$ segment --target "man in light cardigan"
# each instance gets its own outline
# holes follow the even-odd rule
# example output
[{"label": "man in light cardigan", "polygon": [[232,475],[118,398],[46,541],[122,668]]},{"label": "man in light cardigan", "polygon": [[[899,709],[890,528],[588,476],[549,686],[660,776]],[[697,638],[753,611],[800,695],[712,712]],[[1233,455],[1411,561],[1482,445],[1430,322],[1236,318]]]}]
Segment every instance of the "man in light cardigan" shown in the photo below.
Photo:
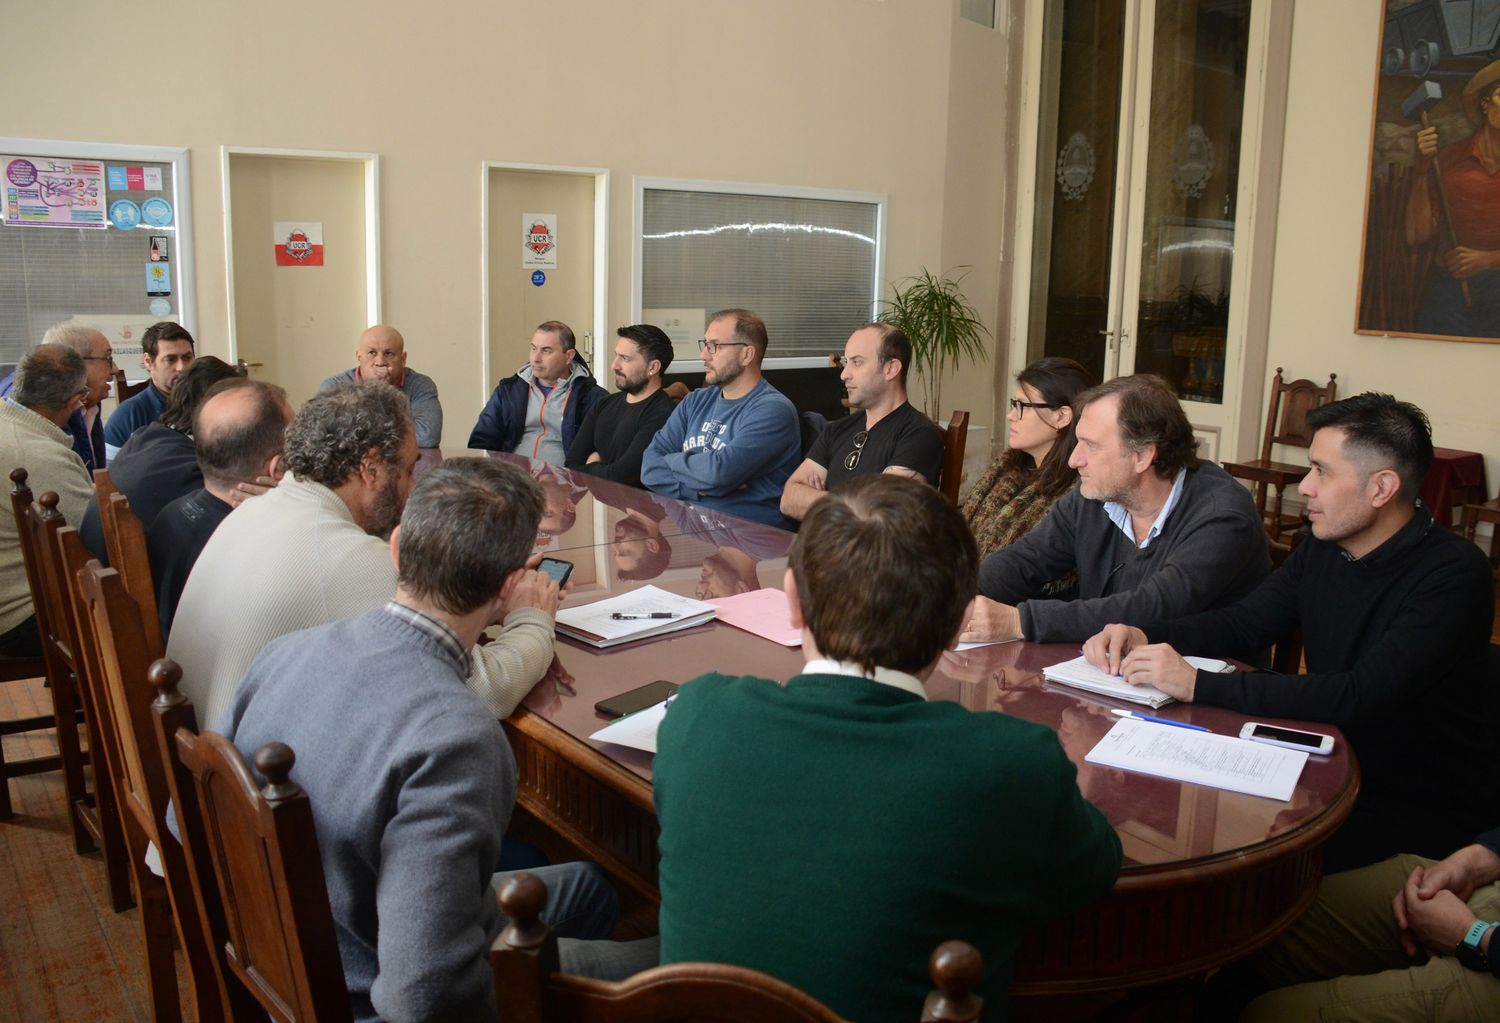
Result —
[{"label": "man in light cardigan", "polygon": [[[218,721],[250,664],[268,642],[284,634],[349,617],[383,606],[394,590],[397,575],[384,540],[398,520],[410,489],[418,453],[405,395],[387,383],[338,383],[306,403],[286,431],[284,462],[288,473],[276,489],[230,513],[208,542],[185,584],[166,650],[184,669],[183,690],[199,709],[202,721]],[[508,716],[551,664],[556,593],[537,586],[517,587],[496,618],[503,628],[495,642],[475,648],[469,656],[468,685],[497,719]]]}]

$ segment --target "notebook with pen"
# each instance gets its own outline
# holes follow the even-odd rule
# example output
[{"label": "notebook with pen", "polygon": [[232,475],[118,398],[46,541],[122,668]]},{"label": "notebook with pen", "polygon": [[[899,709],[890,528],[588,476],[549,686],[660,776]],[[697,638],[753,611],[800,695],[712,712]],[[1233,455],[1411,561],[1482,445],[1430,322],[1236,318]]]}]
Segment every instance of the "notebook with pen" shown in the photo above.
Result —
[{"label": "notebook with pen", "polygon": [[599,648],[605,648],[633,641],[667,634],[704,624],[716,617],[713,605],[648,585],[621,595],[582,605],[559,610],[556,615],[556,632]]},{"label": "notebook with pen", "polygon": [[[1126,682],[1121,676],[1108,674],[1090,665],[1084,657],[1080,656],[1071,660],[1044,668],[1043,675],[1046,680],[1105,696],[1147,706],[1156,709],[1174,702],[1172,697],[1153,686],[1136,686]],[[1224,661],[1198,657],[1187,657],[1186,660],[1196,668],[1219,672],[1227,670],[1228,666]]]}]

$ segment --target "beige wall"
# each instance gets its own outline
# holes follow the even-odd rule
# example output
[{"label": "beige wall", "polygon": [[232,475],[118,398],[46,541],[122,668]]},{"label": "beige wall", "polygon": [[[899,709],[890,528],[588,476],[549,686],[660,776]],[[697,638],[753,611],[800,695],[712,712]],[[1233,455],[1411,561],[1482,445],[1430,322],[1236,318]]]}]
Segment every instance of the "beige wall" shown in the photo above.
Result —
[{"label": "beige wall", "polygon": [[1321,1],[1296,5],[1273,281],[1267,375],[1280,365],[1294,375],[1325,379],[1329,371],[1336,371],[1341,396],[1369,390],[1387,391],[1421,406],[1429,413],[1437,445],[1484,452],[1491,494],[1500,480],[1500,345],[1373,337],[1354,334],[1374,82],[1381,17],[1376,5]]},{"label": "beige wall", "polygon": [[[364,162],[282,158],[236,154],[230,160],[232,231],[234,255],[234,312],[238,355],[249,363],[263,363],[252,374],[285,387],[295,406],[313,395],[324,378],[352,367],[360,333],[368,326],[366,260],[365,173]],[[275,265],[272,233],[275,222],[319,221],[323,228],[324,266],[284,267]],[[212,355],[215,349],[203,343],[202,350]]]},{"label": "beige wall", "polygon": [[[107,32],[80,33],[70,41],[69,75],[56,76],[56,55],[41,47],[15,48],[0,65],[0,94],[32,95],[39,80],[53,83],[49,104],[13,104],[4,130],[18,136],[190,147],[202,351],[223,354],[227,346],[219,145],[380,153],[383,316],[405,333],[414,364],[433,376],[445,398],[446,446],[461,446],[479,409],[481,161],[608,167],[611,171],[608,323],[627,322],[630,300],[632,175],[667,176],[884,192],[891,197],[886,276],[895,279],[924,267],[970,263],[994,281],[994,239],[981,238],[1007,190],[993,163],[1005,124],[988,115],[954,133],[948,110],[951,82],[992,81],[986,62],[1003,56],[1003,34],[958,25],[954,0],[689,0],[530,2],[519,0],[453,0],[436,8],[390,0],[313,4],[269,0],[259,4],[171,4],[154,22],[157,52],[171,53],[172,79],[150,104],[120,73],[116,40]],[[987,370],[955,384],[950,398],[968,402],[981,423],[989,417]],[[81,0],[69,9],[77,24],[107,25],[117,12],[102,0]],[[998,100],[976,97],[965,101],[981,111]]]}]

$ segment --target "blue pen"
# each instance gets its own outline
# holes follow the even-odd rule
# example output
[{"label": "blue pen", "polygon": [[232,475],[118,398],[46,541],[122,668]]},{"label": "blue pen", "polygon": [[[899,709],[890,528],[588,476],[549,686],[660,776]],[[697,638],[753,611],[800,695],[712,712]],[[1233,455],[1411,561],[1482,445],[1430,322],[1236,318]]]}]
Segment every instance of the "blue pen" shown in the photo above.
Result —
[{"label": "blue pen", "polygon": [[1121,709],[1112,709],[1113,714],[1120,717],[1146,721],[1176,727],[1212,733],[1210,729],[1200,725],[1152,716]]}]

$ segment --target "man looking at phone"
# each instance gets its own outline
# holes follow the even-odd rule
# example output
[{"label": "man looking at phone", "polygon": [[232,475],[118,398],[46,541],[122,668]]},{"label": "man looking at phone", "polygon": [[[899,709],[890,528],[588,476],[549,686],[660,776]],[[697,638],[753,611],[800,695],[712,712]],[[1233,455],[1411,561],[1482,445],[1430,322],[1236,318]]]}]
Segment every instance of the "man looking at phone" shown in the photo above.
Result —
[{"label": "man looking at phone", "polygon": [[[533,586],[537,574],[525,567],[542,507],[541,491],[521,468],[485,459],[451,459],[430,471],[416,487],[386,548],[397,577],[385,603],[360,615],[275,639],[255,660],[218,728],[249,759],[264,742],[285,741],[296,753],[296,772],[317,813],[319,845],[355,1020],[494,1020],[494,983],[486,952],[506,922],[494,897],[507,875],[492,875],[516,798],[516,766],[504,733],[491,712],[465,684],[479,635],[510,606],[514,589]],[[618,901],[597,866],[575,862],[534,869],[550,890],[543,919],[569,939],[607,939],[618,916]],[[560,968],[571,973],[618,980],[655,963],[655,942],[618,943],[573,940],[560,943]]]},{"label": "man looking at phone", "polygon": [[[252,660],[268,642],[287,633],[354,616],[385,604],[397,580],[385,539],[397,523],[407,499],[418,454],[406,396],[389,384],[344,382],[323,391],[303,405],[285,432],[282,481],[267,494],[243,505],[222,522],[205,545],[184,586],[166,652],[183,667],[183,688],[206,723],[218,720]],[[493,624],[504,624],[496,641],[473,649],[468,684],[497,718],[507,717],[550,666],[558,589],[547,577],[529,568],[508,591],[508,599]]]},{"label": "man looking at phone", "polygon": [[1112,826],[1078,791],[1074,769],[1053,730],[1002,714],[970,712],[954,702],[927,702],[923,684],[968,618],[979,563],[976,544],[957,509],[925,484],[885,473],[856,479],[814,503],[791,550],[785,585],[792,623],[801,629],[806,667],[788,682],[710,674],[682,686],[659,729],[653,791],[660,825],[661,961],[715,961],[761,969],[813,995],[845,1019],[917,1019],[930,984],[925,963],[938,942],[956,937],[976,945],[986,960],[982,993],[988,1005],[1003,1006],[1021,933],[1031,923],[1072,912],[1109,890],[1118,874],[1122,849]]},{"label": "man looking at phone", "polygon": [[[1500,788],[1480,781],[1488,778],[1497,754],[1496,726],[1485,690],[1494,596],[1488,563],[1476,546],[1435,523],[1416,497],[1433,455],[1428,419],[1420,409],[1385,394],[1364,393],[1309,412],[1311,470],[1300,485],[1313,531],[1277,572],[1238,604],[1159,625],[1110,624],[1084,644],[1088,661],[1135,684],[1152,684],[1183,702],[1197,701],[1253,715],[1326,722],[1342,728],[1359,757],[1363,782],[1353,814],[1324,849],[1329,871],[1362,866],[1402,852],[1443,857],[1500,816]],[[1300,627],[1303,632],[1307,673],[1289,677],[1265,670],[1218,674],[1193,669],[1181,655],[1259,648],[1285,639]]]}]

